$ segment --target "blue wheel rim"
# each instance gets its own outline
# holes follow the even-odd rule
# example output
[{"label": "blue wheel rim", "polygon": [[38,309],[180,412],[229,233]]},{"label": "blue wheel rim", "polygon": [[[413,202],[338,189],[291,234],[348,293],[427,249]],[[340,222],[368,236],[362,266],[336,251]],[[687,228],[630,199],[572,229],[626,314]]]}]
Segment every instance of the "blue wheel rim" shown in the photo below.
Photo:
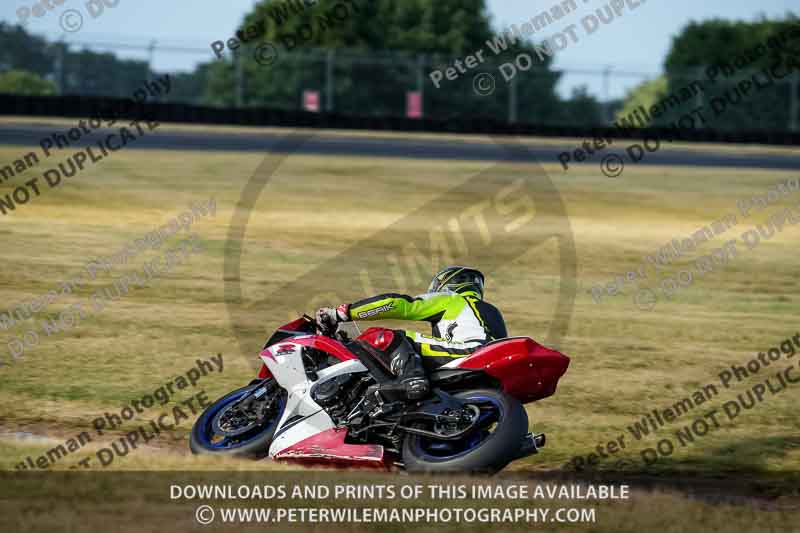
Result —
[{"label": "blue wheel rim", "polygon": [[503,419],[505,414],[502,406],[496,399],[484,396],[474,396],[461,400],[466,404],[477,404],[480,409],[480,415],[475,425],[475,429],[463,438],[456,441],[437,440],[426,437],[418,437],[414,442],[416,454],[430,461],[448,461],[468,454],[489,440],[494,434],[486,429],[490,424],[498,423]]},{"label": "blue wheel rim", "polygon": [[218,413],[247,395],[253,390],[249,388],[225,397],[213,405],[203,415],[198,434],[198,440],[204,447],[214,450],[230,450],[242,447],[260,438],[266,433],[272,430],[279,420],[285,406],[285,400],[282,394],[277,397],[278,406],[273,416],[268,419],[261,427],[239,437],[225,437],[220,441],[212,442],[216,434],[211,425]]}]

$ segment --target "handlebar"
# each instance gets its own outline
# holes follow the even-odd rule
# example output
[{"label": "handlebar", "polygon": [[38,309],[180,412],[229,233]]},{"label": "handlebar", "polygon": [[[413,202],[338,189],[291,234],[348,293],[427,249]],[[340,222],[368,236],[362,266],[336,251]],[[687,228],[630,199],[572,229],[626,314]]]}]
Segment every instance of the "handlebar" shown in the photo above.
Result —
[{"label": "handlebar", "polygon": [[335,330],[329,334],[325,332],[325,330],[316,319],[308,315],[303,315],[303,317],[313,328],[316,334],[325,336],[343,343],[351,342],[351,338],[346,331],[340,331],[338,323]]}]

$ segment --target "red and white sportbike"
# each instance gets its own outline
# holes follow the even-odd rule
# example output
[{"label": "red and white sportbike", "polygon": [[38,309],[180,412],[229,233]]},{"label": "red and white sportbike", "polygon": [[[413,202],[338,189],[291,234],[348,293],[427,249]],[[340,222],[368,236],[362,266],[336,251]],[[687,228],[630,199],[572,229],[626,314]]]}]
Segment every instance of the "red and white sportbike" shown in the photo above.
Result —
[{"label": "red and white sportbike", "polygon": [[259,353],[263,362],[258,379],[218,400],[202,414],[193,427],[190,443],[193,453],[213,453],[346,466],[402,467],[410,471],[447,472],[497,472],[512,461],[535,453],[545,444],[545,435],[528,433],[528,418],[522,404],[551,396],[569,364],[569,358],[522,336],[493,341],[467,357],[457,359],[429,373],[431,393],[420,401],[392,400],[375,393],[377,383],[393,379],[380,354],[389,347],[396,332],[390,329],[370,328],[351,341],[353,323],[343,324],[332,338],[320,334],[316,322],[306,315],[278,329]]}]

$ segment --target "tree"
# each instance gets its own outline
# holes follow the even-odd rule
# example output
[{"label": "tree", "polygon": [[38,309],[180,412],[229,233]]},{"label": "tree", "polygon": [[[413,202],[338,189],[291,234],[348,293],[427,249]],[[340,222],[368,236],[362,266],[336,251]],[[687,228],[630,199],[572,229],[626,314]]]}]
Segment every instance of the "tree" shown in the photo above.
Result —
[{"label": "tree", "polygon": [[98,53],[88,50],[70,51],[63,42],[51,43],[40,37],[28,34],[22,27],[0,23],[0,72],[11,70],[24,70],[53,81],[62,87],[62,93],[69,94],[108,96],[126,98],[150,75],[148,64],[143,61],[118,59],[113,53]]},{"label": "tree", "polygon": [[50,95],[55,94],[56,90],[55,84],[48,80],[46,80],[34,73],[22,70],[10,70],[0,75],[0,93],[6,93],[33,96]]},{"label": "tree", "polygon": [[589,94],[586,86],[581,86],[573,89],[570,100],[563,101],[560,105],[563,116],[561,119],[565,124],[579,126],[600,126],[606,124],[603,107],[594,97]]},{"label": "tree", "polygon": [[18,25],[14,26],[0,21],[0,71],[16,69],[23,69],[43,77],[53,73],[53,59],[50,46],[45,39],[28,34],[23,27]]},{"label": "tree", "polygon": [[64,68],[65,76],[63,90],[64,94],[73,94],[99,96],[108,96],[120,98],[129,98],[132,94],[150,75],[149,68],[147,62],[134,60],[120,60],[112,53],[97,53],[87,50],[64,54]]},{"label": "tree", "polygon": [[634,112],[641,107],[648,111],[655,104],[663,99],[666,95],[668,91],[668,81],[666,77],[662,75],[653,80],[644,81],[635,87],[626,94],[622,108],[616,113],[616,121],[622,123],[628,124],[634,127],[646,127],[652,125],[648,123],[639,124],[638,122],[630,123]]},{"label": "tree", "polygon": [[[428,75],[439,65],[451,66],[453,62],[481,50],[493,57],[486,44],[493,36],[485,0],[406,0],[402,2],[387,0],[321,0],[315,3],[298,0],[262,0],[245,18],[239,30],[250,42],[236,51],[247,81],[245,100],[248,105],[296,108],[302,90],[318,90],[326,102],[330,96],[336,112],[352,114],[404,115],[406,92],[423,89],[426,116],[449,117],[490,117],[505,120],[508,115],[510,89],[497,70],[499,63],[512,60],[520,53],[528,53],[533,59],[533,69],[516,79],[520,121],[558,121],[560,110],[555,88],[560,75],[550,69],[552,57],[539,58],[530,42],[508,43],[501,58],[488,57],[484,65],[437,89]],[[207,102],[234,102],[234,61],[222,61],[209,70]],[[498,81],[493,95],[487,98],[476,94],[473,85],[474,76],[483,71],[492,73]],[[266,43],[274,43],[280,58],[269,66],[260,66],[253,56]],[[327,96],[329,72],[332,80],[332,94]]]},{"label": "tree", "polygon": [[196,105],[201,105],[206,103],[205,96],[209,86],[209,72],[216,64],[215,62],[199,64],[193,72],[180,72],[171,74],[172,80],[172,87],[170,93],[163,99],[168,102],[185,103]]},{"label": "tree", "polygon": [[[242,95],[246,106],[298,109],[303,90],[319,90],[323,103],[332,102],[334,112],[355,115],[404,115],[407,91],[423,90],[425,116],[445,119],[453,117],[502,120],[509,119],[513,91],[516,97],[516,115],[519,122],[550,124],[594,122],[602,108],[584,92],[564,103],[555,92],[561,74],[552,70],[552,58],[531,42],[493,34],[485,0],[261,0],[242,21],[240,29],[247,42],[235,50],[233,58],[204,63],[191,73],[176,74],[172,92],[164,100],[218,106],[238,105],[237,82],[244,79]],[[63,93],[126,98],[152,74],[144,61],[119,60],[114,54],[70,49],[63,43],[52,43],[26,33],[23,28],[0,24],[0,71],[23,68],[55,82]],[[486,61],[436,88],[429,74],[438,68],[448,68],[481,50]],[[506,82],[497,67],[525,56],[531,58],[511,82]],[[476,74],[493,74],[496,83],[492,95],[480,96],[473,85]],[[280,57],[272,64],[265,65],[259,52],[271,42]],[[501,53],[491,52],[502,40]]]},{"label": "tree", "polygon": [[[702,104],[706,113],[707,125],[719,129],[787,129],[792,87],[789,76],[771,88],[755,90],[740,98],[736,91],[738,83],[750,79],[760,71],[780,63],[795,70],[800,52],[800,26],[796,18],[790,15],[783,20],[759,20],[754,22],[730,21],[717,19],[690,23],[675,37],[665,62],[668,85],[667,94],[675,94],[697,82],[704,89],[693,101],[673,110],[663,121],[672,121]],[[713,113],[712,102],[715,98],[719,102],[728,102],[722,112]],[[732,68],[730,76],[724,73],[726,66]],[[710,72],[709,67],[717,69]]]},{"label": "tree", "polygon": [[330,48],[347,48],[368,51],[391,51],[402,50],[430,54],[441,53],[459,55],[470,53],[482,45],[492,34],[488,13],[484,0],[408,0],[401,2],[386,0],[321,0],[312,3],[301,0],[261,0],[244,20],[243,28],[250,26],[258,27],[260,22],[264,22],[263,40],[286,43],[286,39],[297,36],[305,25],[310,26],[313,32],[302,44],[307,47]]}]

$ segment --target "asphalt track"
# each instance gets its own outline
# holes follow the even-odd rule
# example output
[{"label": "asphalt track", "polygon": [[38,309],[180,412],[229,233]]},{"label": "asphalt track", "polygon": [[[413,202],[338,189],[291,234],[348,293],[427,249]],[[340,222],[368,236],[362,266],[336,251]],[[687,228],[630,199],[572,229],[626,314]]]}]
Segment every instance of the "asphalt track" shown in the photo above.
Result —
[{"label": "asphalt track", "polygon": [[[301,154],[388,157],[410,159],[497,161],[501,159],[520,162],[558,163],[558,154],[564,151],[572,151],[579,147],[577,141],[573,144],[532,143],[530,139],[525,139],[525,150],[510,150],[499,143],[463,142],[456,140],[411,139],[381,137],[378,132],[375,138],[344,134],[315,136],[300,146],[296,152]],[[292,131],[287,129],[285,136],[274,131],[253,133],[209,131],[170,131],[158,129],[136,140],[135,147],[143,149],[220,151],[274,152]],[[800,170],[800,156],[707,150],[698,145],[696,149],[666,149],[646,154],[638,164],[678,166],[752,168],[791,170]],[[65,136],[67,127],[39,124],[2,124],[0,128],[0,145],[37,146],[42,139],[57,133]],[[623,156],[626,164],[632,163],[624,151],[632,141],[619,139],[606,150],[599,152],[585,162],[599,164],[603,157],[612,153]],[[117,129],[98,129],[74,142],[68,149],[79,149],[93,144],[108,134],[115,133]]]}]

